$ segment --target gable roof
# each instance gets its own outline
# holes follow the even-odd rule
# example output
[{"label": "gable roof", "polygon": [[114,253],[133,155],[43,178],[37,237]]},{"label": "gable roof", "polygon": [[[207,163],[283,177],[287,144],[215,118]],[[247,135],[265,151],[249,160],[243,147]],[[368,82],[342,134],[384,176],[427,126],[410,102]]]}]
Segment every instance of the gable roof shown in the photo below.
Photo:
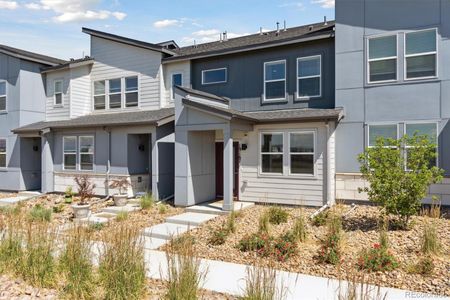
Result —
[{"label": "gable roof", "polygon": [[268,32],[249,35],[236,38],[184,47],[174,50],[177,54],[176,56],[164,58],[165,62],[191,59],[219,55],[239,52],[271,47],[298,42],[334,37],[334,31],[335,21],[324,22],[283,29]]},{"label": "gable roof", "polygon": [[60,59],[44,55],[28,51],[0,44],[0,53],[3,53],[7,55],[26,60],[47,65],[51,66],[64,63],[67,61]]},{"label": "gable roof", "polygon": [[124,44],[142,48],[160,52],[165,54],[174,55],[175,53],[161,45],[150,43],[129,38],[117,35],[96,30],[82,27],[82,32],[93,36],[105,39]]}]

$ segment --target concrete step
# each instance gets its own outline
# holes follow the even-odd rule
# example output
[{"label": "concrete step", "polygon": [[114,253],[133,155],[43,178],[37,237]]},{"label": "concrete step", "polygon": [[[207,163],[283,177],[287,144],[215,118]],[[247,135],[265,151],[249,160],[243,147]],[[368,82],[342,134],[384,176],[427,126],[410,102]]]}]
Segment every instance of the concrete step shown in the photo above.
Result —
[{"label": "concrete step", "polygon": [[140,210],[142,209],[138,206],[132,204],[128,204],[126,205],[121,207],[115,206],[111,206],[103,208],[101,211],[105,213],[117,214],[121,212],[126,212],[128,213]]},{"label": "concrete step", "polygon": [[143,236],[144,240],[144,249],[152,250],[156,250],[157,249],[168,242],[169,241],[165,239],[155,238],[156,237]]},{"label": "concrete step", "polygon": [[[202,203],[197,205],[191,206],[186,208],[186,212],[191,212],[207,214],[220,215],[224,215],[229,214],[229,211],[226,211],[222,210],[223,201],[216,201],[212,202]],[[237,211],[251,207],[255,205],[253,202],[240,202],[236,201],[232,204],[234,204],[234,210]]]},{"label": "concrete step", "polygon": [[198,226],[202,224],[203,223],[215,218],[217,216],[213,214],[208,214],[192,212],[187,212],[182,214],[166,218],[166,222],[169,223],[185,225],[194,226]]},{"label": "concrete step", "polygon": [[196,228],[196,226],[190,226],[178,224],[168,223],[164,223],[149,227],[144,229],[144,235],[149,237],[162,239],[169,240],[188,231],[188,230]]},{"label": "concrete step", "polygon": [[16,204],[20,202],[28,200],[34,197],[35,196],[31,196],[27,195],[29,196],[17,196],[6,198],[4,198],[0,199],[0,204],[3,205],[11,205]]},{"label": "concrete step", "polygon": [[79,222],[89,224],[96,224],[100,223],[101,224],[105,224],[109,222],[110,220],[115,218],[117,214],[102,212],[100,213],[92,214],[92,215],[86,218],[78,219],[74,219],[75,222]]}]

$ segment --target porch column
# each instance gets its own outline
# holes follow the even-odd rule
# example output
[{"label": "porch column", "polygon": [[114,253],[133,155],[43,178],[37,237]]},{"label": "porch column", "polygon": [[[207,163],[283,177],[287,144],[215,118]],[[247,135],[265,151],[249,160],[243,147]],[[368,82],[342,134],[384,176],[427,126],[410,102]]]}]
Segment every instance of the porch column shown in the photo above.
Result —
[{"label": "porch column", "polygon": [[156,134],[156,129],[152,130],[151,137],[151,163],[152,171],[151,169],[152,185],[152,192],[153,198],[154,196],[156,200],[159,200],[159,193],[158,189],[159,181],[159,161],[158,146],[158,142]]},{"label": "porch column", "polygon": [[53,164],[54,166],[53,159],[53,153],[52,149],[53,145],[53,133],[46,133],[41,135],[41,193],[49,193],[54,191],[54,183]]},{"label": "porch column", "polygon": [[233,170],[234,164],[233,145],[232,132],[230,127],[223,129],[224,150],[223,153],[224,156],[223,161],[224,167],[223,165],[224,176],[223,181],[224,179],[223,188],[223,210],[228,211],[233,210],[233,181],[234,177]]}]

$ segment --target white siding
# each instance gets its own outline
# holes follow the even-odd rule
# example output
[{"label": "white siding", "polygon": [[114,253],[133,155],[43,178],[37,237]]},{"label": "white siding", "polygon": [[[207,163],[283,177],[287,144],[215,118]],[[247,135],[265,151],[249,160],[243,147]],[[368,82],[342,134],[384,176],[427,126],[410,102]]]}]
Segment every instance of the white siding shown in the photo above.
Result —
[{"label": "white siding", "polygon": [[[48,73],[46,83],[47,86],[46,91],[47,100],[46,101],[46,121],[65,120],[70,119],[70,107],[69,103],[70,87],[70,70],[63,70],[61,71]],[[63,91],[62,106],[54,106],[54,82],[57,80],[63,80]]]},{"label": "white siding", "polygon": [[183,87],[191,87],[190,68],[190,61],[185,62],[180,62],[168,63],[163,65],[164,83],[162,100],[163,106],[173,106],[175,102],[171,98],[172,78],[172,74],[178,73],[182,73],[183,83]]},{"label": "white siding", "polygon": [[92,111],[91,90],[90,72],[91,66],[82,66],[70,70],[71,77],[70,92],[70,117],[73,118],[88,114]]},{"label": "white siding", "polygon": [[[324,184],[325,168],[324,160],[326,148],[326,138],[327,132],[324,123],[309,123],[307,124],[297,124],[265,125],[255,126],[254,131],[248,133],[247,138],[241,139],[241,143],[245,142],[248,146],[247,150],[239,152],[241,156],[239,189],[240,195],[240,200],[247,201],[262,202],[267,201],[273,203],[303,205],[322,206],[325,202],[325,197],[326,193]],[[316,130],[316,159],[315,163],[316,169],[316,175],[310,178],[285,175],[276,176],[260,175],[258,171],[259,161],[259,135],[261,131],[292,130],[300,129],[311,130]],[[284,157],[284,168],[288,168],[288,157]],[[287,148],[287,140],[283,146]]]},{"label": "white siding", "polygon": [[[159,109],[160,105],[160,68],[162,55],[160,52],[144,49],[123,44],[95,37],[91,37],[91,55],[95,60],[91,75],[91,81],[119,78],[135,75],[139,75],[140,95],[140,99],[139,108],[144,109]],[[121,110],[113,110],[119,112]]]}]

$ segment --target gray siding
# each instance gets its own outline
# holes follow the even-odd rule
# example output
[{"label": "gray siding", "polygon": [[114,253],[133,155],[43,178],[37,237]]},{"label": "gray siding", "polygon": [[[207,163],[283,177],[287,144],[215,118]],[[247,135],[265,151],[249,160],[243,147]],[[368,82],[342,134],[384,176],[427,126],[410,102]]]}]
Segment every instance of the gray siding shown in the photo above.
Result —
[{"label": "gray siding", "polygon": [[[334,67],[334,39],[323,40],[248,52],[195,60],[191,61],[192,76],[191,80],[193,88],[214,94],[231,98],[231,104],[233,108],[243,111],[265,110],[295,108],[330,108],[334,107],[335,90]],[[314,55],[322,55],[322,97],[308,100],[295,100],[295,94],[297,86],[296,64],[299,57],[313,56]],[[286,89],[288,96],[286,101],[269,103],[262,102],[263,86],[264,62],[286,59]],[[220,68],[227,67],[227,82],[218,84],[202,85],[202,70]]]},{"label": "gray siding", "polygon": [[71,80],[70,87],[70,117],[74,118],[88,114],[92,111],[92,107],[91,86],[90,76],[91,66],[84,66],[76,68],[70,70],[70,76]]}]

